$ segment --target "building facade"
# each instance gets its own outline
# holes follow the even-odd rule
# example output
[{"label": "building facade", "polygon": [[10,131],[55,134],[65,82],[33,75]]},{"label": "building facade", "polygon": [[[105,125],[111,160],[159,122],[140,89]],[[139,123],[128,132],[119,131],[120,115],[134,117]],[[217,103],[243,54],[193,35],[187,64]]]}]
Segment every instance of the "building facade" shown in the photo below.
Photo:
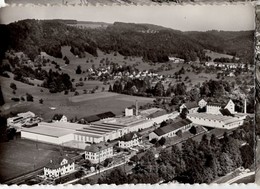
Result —
[{"label": "building facade", "polygon": [[101,144],[96,144],[89,146],[86,147],[85,152],[85,159],[87,159],[91,161],[93,163],[98,163],[104,161],[104,160],[113,156],[113,146],[104,144],[105,143],[99,143]]},{"label": "building facade", "polygon": [[140,144],[142,141],[141,137],[142,138],[138,133],[129,133],[125,135],[119,139],[119,143],[118,144],[120,148],[129,148],[140,145]]},{"label": "building facade", "polygon": [[57,160],[51,160],[44,168],[44,176],[48,178],[57,178],[64,175],[71,173],[75,171],[75,165],[73,161],[70,158],[66,157],[62,157]]}]

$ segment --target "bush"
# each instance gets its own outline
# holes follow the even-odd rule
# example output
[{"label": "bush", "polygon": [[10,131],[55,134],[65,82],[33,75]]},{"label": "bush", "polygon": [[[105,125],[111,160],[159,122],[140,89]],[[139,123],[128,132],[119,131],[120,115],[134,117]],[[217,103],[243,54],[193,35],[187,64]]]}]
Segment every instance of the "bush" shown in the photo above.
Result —
[{"label": "bush", "polygon": [[155,139],[154,137],[150,142],[150,143],[155,144],[157,141],[156,137]]},{"label": "bush", "polygon": [[19,98],[14,97],[10,99],[14,101],[16,102],[19,102],[20,100],[20,98]]},{"label": "bush", "polygon": [[26,94],[26,100],[29,101],[33,102],[33,96],[31,94],[27,93]]},{"label": "bush", "polygon": [[10,88],[14,90],[17,90],[17,88],[16,84],[12,83],[10,83]]},{"label": "bush", "polygon": [[163,137],[157,142],[162,146],[166,143],[166,139]]}]

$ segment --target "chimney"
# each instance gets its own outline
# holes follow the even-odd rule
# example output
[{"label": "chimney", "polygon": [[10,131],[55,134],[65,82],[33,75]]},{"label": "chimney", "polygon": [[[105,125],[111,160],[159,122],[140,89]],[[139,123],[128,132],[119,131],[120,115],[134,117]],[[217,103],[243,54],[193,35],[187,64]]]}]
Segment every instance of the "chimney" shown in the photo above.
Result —
[{"label": "chimney", "polygon": [[244,112],[246,115],[247,111],[247,102],[245,97],[244,104]]},{"label": "chimney", "polygon": [[136,116],[138,116],[138,103],[137,99],[135,103],[136,109]]}]

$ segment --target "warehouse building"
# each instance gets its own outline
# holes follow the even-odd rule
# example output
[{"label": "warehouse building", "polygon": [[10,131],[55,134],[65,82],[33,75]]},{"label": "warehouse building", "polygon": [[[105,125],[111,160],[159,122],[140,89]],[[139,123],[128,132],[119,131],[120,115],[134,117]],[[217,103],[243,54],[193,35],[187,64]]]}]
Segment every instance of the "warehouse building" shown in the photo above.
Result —
[{"label": "warehouse building", "polygon": [[215,114],[199,113],[194,113],[192,114],[188,114],[187,117],[189,119],[195,124],[205,126],[216,128],[228,129],[232,129],[237,127],[243,124],[245,116],[227,116]]}]

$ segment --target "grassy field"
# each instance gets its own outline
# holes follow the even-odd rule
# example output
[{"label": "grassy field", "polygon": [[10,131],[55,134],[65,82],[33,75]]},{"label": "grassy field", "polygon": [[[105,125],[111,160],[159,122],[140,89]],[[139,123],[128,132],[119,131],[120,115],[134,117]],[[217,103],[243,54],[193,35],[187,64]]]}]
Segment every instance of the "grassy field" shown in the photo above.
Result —
[{"label": "grassy field", "polygon": [[[8,78],[0,77],[0,79],[2,82],[2,89],[6,104],[0,108],[3,113],[18,112],[31,111],[42,117],[46,120],[50,120],[55,113],[61,113],[65,115],[69,118],[74,118],[76,115],[78,118],[103,112],[107,111],[111,111],[118,115],[121,114],[124,109],[129,106],[134,105],[136,99],[138,101],[140,106],[154,100],[153,98],[138,97],[126,95],[107,92],[97,92],[93,94],[84,94],[80,93],[80,96],[74,96],[74,93],[69,93],[68,95],[64,95],[64,93],[59,93],[53,94],[49,93],[48,89],[43,88],[35,86],[28,85]],[[10,100],[13,97],[20,97],[25,95],[27,93],[32,94],[34,98],[34,102],[21,101],[17,103]],[[12,90],[9,88],[11,82],[15,83],[17,87],[16,95],[12,94]],[[43,104],[39,104],[39,99],[43,99]]]},{"label": "grassy field", "polygon": [[23,174],[34,170],[35,169],[40,168],[47,164],[51,159],[56,158],[60,156],[60,148],[56,146],[42,143],[37,143],[34,141],[25,140],[18,137],[18,138],[8,142],[0,143],[0,152],[1,156],[0,161],[0,183]]}]

